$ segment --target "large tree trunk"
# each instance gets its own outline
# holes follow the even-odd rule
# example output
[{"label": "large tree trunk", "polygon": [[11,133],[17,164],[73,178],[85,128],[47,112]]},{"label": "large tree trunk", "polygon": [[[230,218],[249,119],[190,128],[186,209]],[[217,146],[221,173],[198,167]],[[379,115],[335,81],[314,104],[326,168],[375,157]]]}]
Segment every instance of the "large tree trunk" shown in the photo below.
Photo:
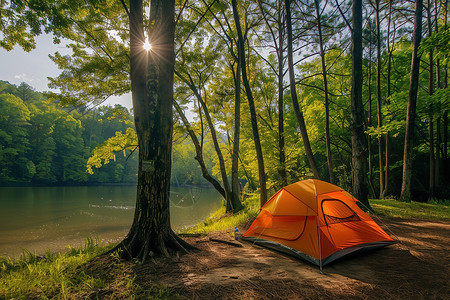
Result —
[{"label": "large tree trunk", "polygon": [[368,200],[368,190],[366,180],[366,154],[365,147],[366,143],[365,139],[363,122],[364,118],[364,109],[362,99],[362,86],[363,82],[362,65],[362,0],[354,0],[352,8],[353,17],[352,20],[353,27],[352,42],[352,80],[351,103],[351,122],[352,144],[352,180],[353,194],[367,209],[371,209]]},{"label": "large tree trunk", "polygon": [[327,161],[329,176],[329,182],[334,183],[333,163],[332,158],[330,136],[329,98],[328,88],[327,73],[326,63],[323,42],[322,28],[320,12],[319,4],[319,0],[314,0],[315,4],[316,14],[318,33],[319,43],[319,47],[321,59],[322,73],[324,90],[325,122],[325,135],[326,149]]},{"label": "large tree trunk", "polygon": [[175,4],[174,0],[151,0],[150,21],[153,25],[149,33],[149,41],[152,45],[152,52],[146,53],[143,48],[144,41],[143,22],[143,5],[141,0],[130,0],[130,60],[132,93],[135,123],[139,149],[139,160],[136,207],[133,223],[127,236],[116,248],[123,249],[122,256],[126,258],[137,258],[144,261],[152,252],[169,256],[171,250],[179,250],[186,251],[187,244],[176,236],[170,227],[169,199],[171,167],[172,133],[173,124],[172,115],[173,87],[173,78],[175,58],[174,51],[174,33],[175,27],[174,16]]},{"label": "large tree trunk", "polygon": [[405,201],[411,201],[411,188],[412,166],[412,155],[413,145],[414,129],[416,113],[416,107],[418,90],[419,72],[420,57],[418,55],[418,48],[420,44],[422,31],[422,18],[423,0],[417,0],[416,4],[415,15],[413,39],[413,49],[411,67],[410,82],[406,122],[405,137],[403,159],[403,168],[401,192],[400,200]]},{"label": "large tree trunk", "polygon": [[299,125],[302,138],[307,158],[313,172],[314,178],[319,179],[319,174],[314,158],[309,139],[305,122],[303,114],[299,107],[296,89],[295,76],[294,70],[293,55],[293,45],[292,24],[291,19],[290,0],[285,0],[286,17],[287,35],[288,57],[288,64],[290,84],[290,88],[294,111]]},{"label": "large tree trunk", "polygon": [[258,129],[256,111],[253,97],[247,74],[246,68],[246,64],[244,43],[244,39],[242,33],[240,22],[239,14],[237,8],[237,4],[236,0],[232,0],[233,13],[237,32],[238,36],[238,56],[240,60],[242,74],[242,78],[246,92],[248,100],[251,117],[251,122],[257,158],[258,164],[259,177],[260,191],[260,202],[261,206],[265,204],[267,199],[266,176],[262,151],[259,133]]}]

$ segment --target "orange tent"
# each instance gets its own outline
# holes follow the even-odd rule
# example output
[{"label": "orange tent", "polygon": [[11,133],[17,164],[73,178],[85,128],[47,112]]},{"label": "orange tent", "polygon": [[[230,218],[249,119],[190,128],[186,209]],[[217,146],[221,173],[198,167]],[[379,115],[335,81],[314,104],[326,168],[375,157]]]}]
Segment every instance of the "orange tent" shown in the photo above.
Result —
[{"label": "orange tent", "polygon": [[396,242],[365,213],[358,207],[356,199],[340,187],[320,180],[309,179],[286,186],[280,190],[268,201],[261,208],[259,214],[248,230],[243,234],[242,239],[249,241],[293,255],[301,257],[321,267],[341,257],[357,251],[372,249],[389,245]]}]

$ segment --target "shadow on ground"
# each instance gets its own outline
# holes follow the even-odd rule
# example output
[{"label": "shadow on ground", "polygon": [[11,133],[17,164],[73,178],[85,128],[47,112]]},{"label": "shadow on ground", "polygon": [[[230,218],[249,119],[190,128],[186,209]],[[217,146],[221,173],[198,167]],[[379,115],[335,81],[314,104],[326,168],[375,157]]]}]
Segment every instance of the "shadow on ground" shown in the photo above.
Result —
[{"label": "shadow on ground", "polygon": [[448,285],[450,237],[449,233],[450,225],[442,222],[407,220],[392,220],[387,223],[399,240],[398,244],[342,260],[324,268],[323,275],[316,266],[261,247],[245,243],[240,248],[209,241],[210,237],[231,241],[230,233],[215,233],[203,238],[187,238],[186,240],[202,250],[188,254],[177,260],[162,260],[152,261],[142,265],[134,265],[133,270],[137,283],[145,290],[150,290],[156,286],[168,288],[170,298],[191,299],[450,299],[450,291]]}]

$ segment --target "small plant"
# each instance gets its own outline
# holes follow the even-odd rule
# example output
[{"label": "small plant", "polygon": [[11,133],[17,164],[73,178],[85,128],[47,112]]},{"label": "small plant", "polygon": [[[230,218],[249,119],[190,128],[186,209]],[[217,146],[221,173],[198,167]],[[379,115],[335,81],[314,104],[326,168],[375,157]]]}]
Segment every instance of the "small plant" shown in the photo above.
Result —
[{"label": "small plant", "polygon": [[433,200],[429,200],[428,203],[431,204],[439,205],[450,206],[450,199],[445,199],[441,200],[435,199],[431,199]]}]

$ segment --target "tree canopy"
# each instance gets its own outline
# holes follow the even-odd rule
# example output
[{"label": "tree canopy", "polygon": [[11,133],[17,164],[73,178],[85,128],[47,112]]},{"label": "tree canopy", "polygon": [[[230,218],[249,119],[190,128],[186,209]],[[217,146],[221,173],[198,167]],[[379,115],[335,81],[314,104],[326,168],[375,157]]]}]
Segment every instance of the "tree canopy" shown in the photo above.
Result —
[{"label": "tree canopy", "polygon": [[[218,189],[232,189],[226,178],[232,174],[233,159],[238,179],[251,190],[258,190],[261,176],[253,124],[257,124],[269,195],[285,184],[316,176],[352,191],[352,176],[351,109],[352,63],[351,44],[353,31],[351,3],[347,1],[289,1],[292,18],[292,42],[294,81],[299,110],[303,114],[305,128],[299,125],[288,76],[287,21],[285,1],[237,1],[235,10],[240,18],[235,18],[231,1],[175,1],[175,27],[174,136],[173,166],[189,168],[186,179],[175,171],[178,182],[184,182],[190,176],[192,183],[200,183],[200,174]],[[28,50],[33,49],[33,37],[42,32],[52,32],[56,42],[63,38],[68,40],[72,55],[53,54],[52,59],[62,70],[62,74],[51,80],[51,86],[61,91],[48,94],[48,99],[69,107],[101,102],[111,95],[119,95],[130,91],[128,12],[119,1],[44,1],[13,4],[2,3],[2,28],[1,46],[8,50],[17,44]],[[414,5],[401,1],[362,1],[362,91],[363,117],[360,121],[366,141],[363,148],[367,169],[363,173],[371,198],[391,196],[399,197],[402,178],[403,153],[414,25]],[[429,198],[430,185],[434,187],[433,197],[448,198],[449,191],[445,184],[449,179],[448,168],[448,23],[446,2],[432,2],[424,8],[422,42],[418,52],[421,60],[418,79],[417,116],[414,126],[415,136],[412,146],[412,181],[410,199],[424,201]],[[92,180],[85,173],[48,174],[48,165],[68,166],[81,157],[86,161],[91,149],[86,152],[86,132],[69,140],[55,139],[56,129],[46,140],[39,143],[41,156],[3,163],[2,167],[18,171],[5,172],[3,176],[25,180]],[[13,142],[35,135],[27,131],[36,111],[7,96],[8,110],[21,125],[1,132],[3,144],[11,141],[11,148],[0,157],[26,154],[29,144]],[[95,151],[90,158],[90,166],[99,166],[109,161],[123,159],[122,150],[131,151],[135,144],[132,127],[124,125],[114,131],[121,131]],[[65,147],[82,141],[85,145],[72,151],[81,151],[71,159],[52,161],[49,156],[59,156],[54,147]],[[79,118],[65,119],[64,132],[71,133],[95,110]],[[314,174],[314,170],[304,146],[306,130],[318,174]],[[239,33],[236,26],[237,19],[241,28],[244,60],[239,59]],[[143,18],[144,30],[152,26],[146,13]],[[114,165],[110,163],[94,172],[94,177]],[[236,78],[248,79],[250,93]],[[254,114],[247,104],[250,97],[254,99]],[[177,162],[177,152],[187,158]],[[57,118],[58,112],[49,110],[49,114]],[[2,126],[7,126],[7,120],[1,119]]]}]

